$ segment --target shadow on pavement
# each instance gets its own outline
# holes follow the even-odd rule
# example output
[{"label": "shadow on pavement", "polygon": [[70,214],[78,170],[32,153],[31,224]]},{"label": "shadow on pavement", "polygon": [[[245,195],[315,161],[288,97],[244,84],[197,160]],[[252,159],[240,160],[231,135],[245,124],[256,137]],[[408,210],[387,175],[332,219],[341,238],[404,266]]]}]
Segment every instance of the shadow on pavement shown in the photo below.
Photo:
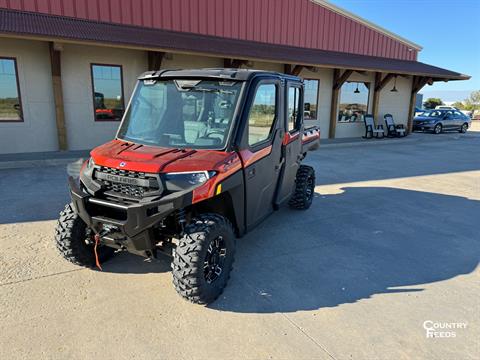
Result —
[{"label": "shadow on pavement", "polygon": [[41,167],[18,169],[0,170],[0,224],[18,223],[23,222],[53,220],[58,219],[60,211],[64,209],[65,204],[70,201],[67,179],[68,175],[65,166],[51,166],[47,167]]},{"label": "shadow on pavement", "polygon": [[480,255],[480,237],[474,225],[480,213],[480,202],[460,197],[413,191],[379,187],[375,188],[344,188],[342,194],[325,196],[318,194],[311,208],[306,213],[284,209],[276,213],[259,227],[238,241],[237,262],[229,284],[223,296],[209,307],[217,310],[247,313],[295,312],[336,306],[383,294],[393,295],[398,292],[414,292],[423,291],[422,284],[447,280],[457,276],[470,273],[477,267]]},{"label": "shadow on pavement", "polygon": [[110,260],[102,264],[102,271],[105,272],[123,274],[121,273],[130,274],[137,274],[160,273],[171,271],[170,263],[172,259],[167,256],[159,253],[158,259],[152,261],[136,255],[125,252],[119,252]]}]

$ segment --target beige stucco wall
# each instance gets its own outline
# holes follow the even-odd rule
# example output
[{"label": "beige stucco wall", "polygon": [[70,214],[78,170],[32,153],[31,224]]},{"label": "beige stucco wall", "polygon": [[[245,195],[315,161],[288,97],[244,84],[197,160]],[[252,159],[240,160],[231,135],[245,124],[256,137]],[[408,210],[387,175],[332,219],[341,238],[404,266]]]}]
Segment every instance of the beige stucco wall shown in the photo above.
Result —
[{"label": "beige stucco wall", "polygon": [[304,69],[300,74],[301,77],[307,79],[319,79],[318,108],[318,119],[315,121],[306,121],[304,126],[309,126],[316,125],[320,127],[321,133],[321,138],[328,138],[330,114],[333,80],[333,69],[328,69],[318,68],[316,72],[314,72]]},{"label": "beige stucco wall", "polygon": [[62,54],[62,81],[68,144],[70,150],[90,149],[103,143],[113,138],[119,125],[119,121],[95,121],[93,109],[93,94],[90,63],[121,65],[123,74],[123,87],[126,105],[135,85],[136,77],[147,69],[147,57],[144,51],[111,48],[95,46],[64,44]]},{"label": "beige stucco wall", "polygon": [[393,115],[393,118],[396,124],[404,124],[405,128],[407,125],[410,100],[410,95],[412,87],[412,77],[406,78],[398,76],[396,82],[396,87],[399,92],[393,92],[389,91],[393,88],[394,83],[393,79],[388,83],[380,93],[379,102],[379,116],[377,122],[385,126],[384,119],[384,115],[389,113]]},{"label": "beige stucco wall", "polygon": [[[68,144],[70,150],[90,149],[113,138],[120,123],[107,121],[99,122],[94,120],[90,63],[122,65],[125,102],[127,105],[138,75],[147,70],[147,56],[145,51],[85,45],[64,44],[62,52],[62,80]],[[0,56],[17,57],[20,87],[25,121],[21,123],[0,123],[0,153],[32,152],[39,151],[53,151],[58,150],[48,42],[0,38]],[[393,80],[389,82],[381,92],[379,100],[379,117],[376,122],[383,123],[384,114],[391,113],[397,123],[407,124],[408,109],[411,86],[411,78],[397,77],[397,93],[389,92],[393,85]],[[315,125],[320,126],[322,138],[328,138],[333,75],[333,70],[320,68],[315,71],[303,69],[300,77],[319,80],[318,117],[317,121],[307,121],[306,126]],[[223,67],[223,59],[211,57],[176,54],[169,54],[163,61],[162,68],[182,68]],[[364,134],[364,123],[336,123],[336,138],[359,137]],[[369,96],[369,113],[372,109],[374,74],[353,73],[348,80],[369,82],[372,84]],[[283,64],[253,61],[251,68],[283,72]]]},{"label": "beige stucco wall", "polygon": [[58,150],[57,135],[55,121],[55,114],[51,76],[51,72],[48,43],[36,41],[0,38],[0,56],[16,58],[24,121],[20,122],[0,123],[0,153],[11,153],[53,151]]},{"label": "beige stucco wall", "polygon": [[223,59],[210,57],[179,54],[168,54],[166,59],[163,60],[162,64],[162,68],[182,69],[195,68],[216,68],[224,66]]},{"label": "beige stucco wall", "polygon": [[[147,69],[147,57],[146,52],[137,50],[119,49],[93,46],[73,45],[64,45],[64,49],[62,54],[63,80],[66,124],[69,142],[69,149],[73,150],[82,149],[89,149],[99,145],[113,138],[120,122],[108,121],[95,121],[93,113],[92,84],[90,70],[90,63],[122,65],[125,106],[127,104],[135,85],[137,77]],[[169,54],[162,64],[162,68],[182,68],[219,67],[223,66],[223,59],[176,54]]]}]

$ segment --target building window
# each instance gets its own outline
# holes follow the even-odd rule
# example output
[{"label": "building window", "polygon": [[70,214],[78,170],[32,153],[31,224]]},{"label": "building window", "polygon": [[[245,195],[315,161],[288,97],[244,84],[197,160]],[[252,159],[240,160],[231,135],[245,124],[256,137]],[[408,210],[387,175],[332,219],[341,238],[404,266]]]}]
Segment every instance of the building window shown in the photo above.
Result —
[{"label": "building window", "polygon": [[318,100],[319,84],[319,80],[313,79],[304,79],[304,120],[318,120]]},{"label": "building window", "polygon": [[123,78],[122,71],[122,67],[118,65],[112,65],[92,64],[91,67],[93,90],[93,99],[95,119],[97,121],[118,121],[122,118],[124,111]]},{"label": "building window", "polygon": [[288,92],[287,118],[288,124],[288,131],[298,130],[299,120],[299,115],[301,110],[300,105],[300,88],[296,87],[289,87]]},{"label": "building window", "polygon": [[359,82],[345,82],[341,88],[338,122],[362,122],[364,118],[364,115],[368,113],[369,93],[369,83]]},{"label": "building window", "polygon": [[16,60],[13,58],[4,58],[0,57],[0,122],[19,121],[23,121],[22,114],[22,110],[19,85],[18,78],[18,74]]},{"label": "building window", "polygon": [[273,84],[262,84],[257,89],[250,111],[248,125],[249,123],[248,142],[250,146],[255,145],[266,140],[270,137],[275,119],[276,115],[276,86]]}]

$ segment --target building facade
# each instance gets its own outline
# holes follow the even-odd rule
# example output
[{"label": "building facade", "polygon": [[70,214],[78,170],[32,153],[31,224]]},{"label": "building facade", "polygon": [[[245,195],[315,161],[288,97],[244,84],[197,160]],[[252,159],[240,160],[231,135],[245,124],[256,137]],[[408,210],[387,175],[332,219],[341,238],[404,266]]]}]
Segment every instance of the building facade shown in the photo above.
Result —
[{"label": "building facade", "polygon": [[307,124],[319,124],[323,138],[363,136],[364,129],[363,116],[371,112],[379,124],[386,113],[392,114],[396,122],[410,127],[417,93],[424,85],[435,82],[468,79],[466,75],[418,62],[417,57],[421,47],[327,2],[318,0],[20,0],[0,0],[0,153],[16,153],[90,149],[114,137],[116,131],[138,75],[145,71],[167,68],[238,67],[270,70],[298,75],[305,80],[305,104],[304,115]]}]

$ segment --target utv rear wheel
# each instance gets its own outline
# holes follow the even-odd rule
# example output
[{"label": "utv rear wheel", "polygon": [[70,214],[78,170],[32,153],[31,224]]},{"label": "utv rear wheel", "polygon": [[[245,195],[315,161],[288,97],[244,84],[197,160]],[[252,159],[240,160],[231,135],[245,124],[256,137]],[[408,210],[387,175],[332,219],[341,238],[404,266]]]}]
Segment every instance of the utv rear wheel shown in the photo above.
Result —
[{"label": "utv rear wheel", "polygon": [[295,182],[295,189],[293,194],[289,202],[290,207],[297,209],[308,209],[311,205],[313,200],[315,184],[315,172],[313,168],[305,165],[301,165],[297,171]]},{"label": "utv rear wheel", "polygon": [[206,214],[193,219],[191,223],[186,226],[184,235],[176,248],[172,265],[173,271],[173,281],[176,291],[184,298],[194,303],[201,304],[207,304],[214,301],[222,292],[228,281],[234,260],[235,246],[235,236],[232,226],[228,220],[221,215],[213,214]]},{"label": "utv rear wheel", "polygon": [[[61,213],[55,231],[55,237],[56,247],[64,258],[69,261],[80,266],[91,267],[95,266],[95,262],[94,247],[88,233],[86,224],[84,222],[73,209],[71,204],[67,204]],[[109,259],[113,254],[115,250],[105,246],[101,246],[96,249],[101,263]]]}]

